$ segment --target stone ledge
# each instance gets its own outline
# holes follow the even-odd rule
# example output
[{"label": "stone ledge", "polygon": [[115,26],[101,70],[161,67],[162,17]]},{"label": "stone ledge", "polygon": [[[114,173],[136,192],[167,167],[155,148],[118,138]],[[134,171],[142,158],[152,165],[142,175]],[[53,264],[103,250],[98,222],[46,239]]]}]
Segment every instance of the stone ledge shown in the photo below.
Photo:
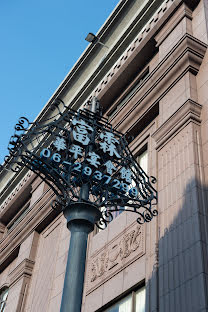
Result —
[{"label": "stone ledge", "polygon": [[[189,9],[186,5],[182,4],[178,10],[175,13],[169,23],[168,21],[166,24],[155,37],[157,43],[157,47],[159,47],[162,43],[174,29],[185,17],[190,20],[192,20],[192,10]],[[191,32],[190,34],[192,34]]]},{"label": "stone ledge", "polygon": [[[27,173],[18,184],[14,189],[4,201],[0,207],[0,214],[4,213],[5,208],[6,209],[9,209],[14,202],[18,200],[16,199],[21,196],[24,191],[28,193],[29,191],[29,194],[31,190],[31,186],[30,185],[35,178],[36,177],[34,173],[32,171],[28,171]],[[25,189],[27,188],[28,190]],[[25,194],[24,195],[25,197]]]},{"label": "stone ledge", "polygon": [[199,104],[190,99],[189,99],[161,126],[153,133],[152,137],[155,139],[156,143],[156,149],[159,150],[170,140],[172,136],[173,136],[183,127],[188,123],[191,121],[193,121],[199,124],[200,124],[201,120],[200,117],[201,113],[202,105]]},{"label": "stone ledge", "polygon": [[108,90],[109,86],[111,86],[121,73],[125,67],[129,66],[133,59],[150,39],[151,37],[155,36],[155,35],[159,28],[165,24],[169,17],[177,8],[179,6],[184,3],[189,7],[186,10],[186,16],[190,18],[190,14],[191,14],[189,9],[193,10],[199,2],[199,0],[168,0],[163,3],[160,9],[157,10],[153,16],[138,35],[132,43],[131,43],[123,54],[119,59],[112,67],[108,73],[105,76],[89,98],[95,96],[102,100]]},{"label": "stone ledge", "polygon": [[155,33],[167,17],[175,10],[177,5],[183,1],[179,0],[167,0],[155,13],[149,21],[140,32],[136,38],[131,43],[123,54],[104,77],[92,94],[90,98],[94,96],[98,97],[101,101],[105,93],[108,89],[114,82],[124,69],[129,66],[129,64],[132,60],[146,44]]},{"label": "stone ledge", "polygon": [[160,101],[170,90],[187,72],[191,72],[195,76],[198,72],[206,51],[207,45],[189,34],[185,34],[162,61],[158,65],[132,95],[128,100],[113,117],[111,121],[116,129],[124,133],[131,130],[135,126],[138,121],[138,116],[143,114],[151,107]]},{"label": "stone ledge", "polygon": [[10,287],[20,280],[21,278],[26,276],[27,277],[31,277],[33,269],[35,262],[31,260],[27,259],[25,259],[9,274],[10,282]]}]

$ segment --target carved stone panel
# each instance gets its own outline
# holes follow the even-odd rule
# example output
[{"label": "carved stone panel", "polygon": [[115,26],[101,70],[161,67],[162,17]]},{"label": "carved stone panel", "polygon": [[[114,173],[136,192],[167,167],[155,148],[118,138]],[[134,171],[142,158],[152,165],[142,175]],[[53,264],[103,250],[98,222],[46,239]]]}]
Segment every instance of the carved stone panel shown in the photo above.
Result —
[{"label": "carved stone panel", "polygon": [[133,223],[130,227],[127,228],[117,236],[101,249],[92,254],[88,260],[87,283],[87,294],[88,294],[122,270],[145,253],[145,227],[143,224],[142,226],[137,223]]}]

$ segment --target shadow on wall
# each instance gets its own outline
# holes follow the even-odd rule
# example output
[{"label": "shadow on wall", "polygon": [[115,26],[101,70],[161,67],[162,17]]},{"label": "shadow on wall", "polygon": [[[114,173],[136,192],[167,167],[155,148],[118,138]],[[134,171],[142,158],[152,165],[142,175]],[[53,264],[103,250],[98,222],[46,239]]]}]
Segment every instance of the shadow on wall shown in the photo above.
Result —
[{"label": "shadow on wall", "polygon": [[208,207],[207,203],[208,187],[203,186],[196,180],[192,180],[187,186],[183,193],[183,196],[170,206],[164,207],[164,201],[161,197],[160,203],[158,208],[159,212],[158,220],[159,226],[159,241],[156,250],[157,257],[152,276],[146,283],[147,292],[146,303],[146,312],[153,312],[157,311],[162,312],[185,312],[208,311],[208,230],[207,226],[208,214]]}]

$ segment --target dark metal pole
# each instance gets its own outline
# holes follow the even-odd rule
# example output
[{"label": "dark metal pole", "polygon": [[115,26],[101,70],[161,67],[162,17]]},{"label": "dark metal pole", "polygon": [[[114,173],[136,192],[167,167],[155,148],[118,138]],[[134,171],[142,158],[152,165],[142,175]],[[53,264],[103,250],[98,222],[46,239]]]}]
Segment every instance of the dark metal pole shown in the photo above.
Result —
[{"label": "dark metal pole", "polygon": [[[69,250],[68,253],[67,265],[65,275],[64,285],[62,297],[61,308],[60,312],[81,312],[83,291],[84,278],[87,246],[88,234],[93,231],[95,223],[101,218],[101,213],[97,207],[92,204],[87,204],[86,202],[82,202],[88,200],[89,196],[89,187],[88,183],[83,184],[80,190],[80,198],[81,202],[77,202],[70,205],[64,210],[64,214],[67,220],[67,226],[71,233]],[[91,104],[91,111],[95,113],[98,108],[99,108],[99,104],[95,98],[93,98]]]},{"label": "dark metal pole", "polygon": [[72,224],[70,227],[71,234],[70,241],[70,245],[68,255],[67,265],[65,278],[64,285],[63,295],[61,307],[61,312],[79,312],[81,311],[84,276],[85,268],[86,251],[87,245],[87,240],[89,231],[88,227],[82,226],[81,228],[79,224]]},{"label": "dark metal pole", "polygon": [[67,226],[71,233],[70,241],[70,245],[68,253],[67,265],[65,275],[64,287],[63,290],[61,308],[60,312],[81,312],[83,289],[86,255],[87,243],[88,235],[94,228],[94,223],[100,219],[101,215],[100,211],[94,206],[89,204],[83,203],[74,203],[68,207],[64,210],[64,214],[67,220]]}]

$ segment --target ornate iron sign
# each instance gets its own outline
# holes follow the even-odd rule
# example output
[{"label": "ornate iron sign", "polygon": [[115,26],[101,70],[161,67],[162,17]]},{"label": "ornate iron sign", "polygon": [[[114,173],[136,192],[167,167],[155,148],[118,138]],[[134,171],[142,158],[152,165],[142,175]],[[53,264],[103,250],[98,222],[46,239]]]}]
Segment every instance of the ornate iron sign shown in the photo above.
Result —
[{"label": "ornate iron sign", "polygon": [[62,209],[74,202],[83,202],[95,205],[102,213],[102,217],[97,224],[98,227],[103,228],[113,219],[114,211],[127,211],[134,212],[138,214],[137,222],[140,224],[151,221],[158,213],[155,207],[157,203],[157,193],[152,185],[157,181],[154,177],[148,177],[135,160],[130,151],[124,135],[114,129],[110,123],[97,112],[94,113],[86,109],[75,111],[66,107],[62,100],[55,100],[51,108],[54,113],[50,119],[39,122],[30,122],[25,117],[21,117],[15,127],[15,134],[11,137],[8,148],[11,155],[5,158],[5,167],[18,172],[22,167],[26,167],[34,172],[44,180],[52,189],[56,195],[56,199],[52,204],[54,209]]}]

